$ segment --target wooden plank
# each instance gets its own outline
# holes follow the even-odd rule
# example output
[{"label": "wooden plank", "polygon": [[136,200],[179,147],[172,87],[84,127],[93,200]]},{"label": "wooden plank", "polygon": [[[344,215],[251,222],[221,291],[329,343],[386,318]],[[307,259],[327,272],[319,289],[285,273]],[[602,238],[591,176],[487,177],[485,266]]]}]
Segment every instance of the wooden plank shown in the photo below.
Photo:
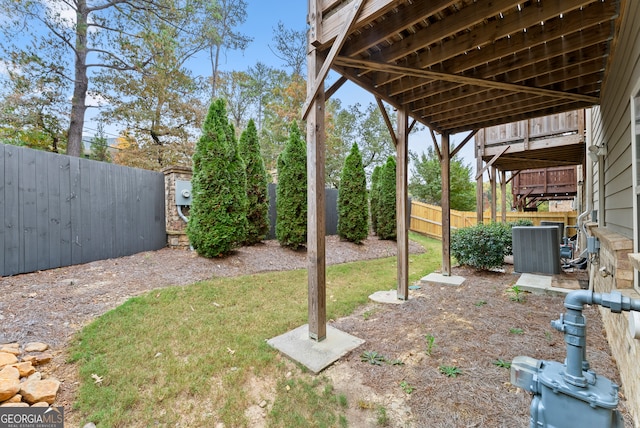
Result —
[{"label": "wooden plank", "polygon": [[73,251],[74,241],[72,223],[72,201],[75,197],[72,187],[71,166],[70,156],[59,156],[60,192],[61,197],[60,204],[60,239],[59,243],[60,251],[60,266],[70,266],[73,262]]},{"label": "wooden plank", "polygon": [[69,157],[70,165],[70,213],[71,235],[71,265],[83,263],[82,246],[84,238],[83,234],[84,230],[82,206],[81,194],[82,184],[81,167],[80,158]]},{"label": "wooden plank", "polygon": [[442,191],[441,197],[442,217],[442,274],[446,276],[451,276],[450,237],[450,137],[448,133],[441,134],[441,148],[442,158],[440,163],[441,165]]},{"label": "wooden plank", "polygon": [[[307,97],[310,106],[307,121],[307,193],[308,211],[307,224],[308,284],[308,323],[309,339],[322,342],[326,337],[326,288],[325,229],[326,225],[325,216],[325,114],[324,79],[318,78],[326,58],[311,46],[311,39],[308,47],[307,68],[308,72],[307,87]],[[310,14],[318,8],[317,0],[308,0]]]},{"label": "wooden plank", "polygon": [[389,132],[394,146],[397,146],[399,138],[394,129],[394,127],[389,117],[382,101],[379,97],[375,97],[379,110],[381,114]]},{"label": "wooden plank", "polygon": [[496,89],[510,91],[518,93],[536,95],[582,102],[593,104],[597,104],[599,100],[597,97],[573,93],[562,92],[541,88],[531,87],[523,85],[487,80],[441,72],[436,72],[428,70],[417,70],[402,66],[388,64],[382,62],[358,59],[356,60],[343,57],[337,57],[336,63],[343,66],[368,69],[379,71],[390,71],[410,76],[419,77],[454,83],[477,86],[483,88]]},{"label": "wooden plank", "polygon": [[[364,27],[394,8],[404,0],[369,0],[364,2],[364,6],[353,27],[354,30]],[[316,46],[323,46],[327,45],[335,39],[339,35],[344,23],[344,17],[342,9],[339,13],[335,13],[323,20],[321,27],[317,32],[318,36],[311,39],[311,45]],[[313,17],[313,11],[321,11],[320,7],[311,7],[311,3],[316,0],[309,0],[309,14]],[[349,7],[353,2],[345,3],[345,7]],[[322,13],[315,12],[319,15]]]},{"label": "wooden plank", "polygon": [[58,155],[54,155],[49,159],[49,163],[47,171],[47,187],[46,191],[48,200],[48,221],[49,237],[48,241],[49,253],[49,258],[51,267],[57,267],[64,266],[61,262],[63,249],[61,240],[62,230],[61,207],[63,203],[63,196],[61,192],[61,175],[67,172],[62,170],[61,166],[61,162],[64,156]]},{"label": "wooden plank", "polygon": [[35,151],[28,149],[22,149],[22,158],[19,173],[20,179],[19,190],[21,194],[19,210],[22,220],[20,224],[21,237],[20,238],[23,242],[20,264],[20,272],[32,272],[38,269],[37,258],[37,209],[36,202],[37,198],[36,189],[36,179],[37,171]]},{"label": "wooden plank", "polygon": [[389,34],[399,34],[424,20],[426,16],[430,16],[439,13],[458,2],[458,0],[434,0],[427,2],[419,2],[397,9],[397,12],[385,18],[384,22],[380,22],[373,26],[364,29],[358,34],[351,37],[348,46],[347,44],[341,53],[346,56],[351,56],[359,54],[376,45],[382,42],[389,37]]},{"label": "wooden plank", "polygon": [[[449,72],[460,73],[488,63],[518,54],[518,50],[514,52],[514,46],[522,46],[525,50],[549,47],[553,44],[566,43],[568,38],[580,33],[584,37],[590,37],[593,29],[598,30],[598,26],[616,12],[616,6],[614,2],[599,3],[584,10],[577,9],[564,15],[563,19],[549,22],[544,26],[532,25],[525,34],[522,28],[559,16],[562,10],[566,11],[566,7],[572,8],[585,2],[579,1],[575,2],[559,2],[541,7],[525,8],[521,13],[505,15],[503,19],[493,22],[491,26],[479,26],[449,39],[445,39],[433,44],[419,55],[409,60],[405,65],[411,67],[424,69],[448,61],[445,66]],[[394,81],[391,79],[387,81],[379,81],[378,85],[385,85],[387,93],[394,94],[394,89],[400,85],[396,82],[391,89],[387,86]],[[482,49],[469,49],[482,45]],[[513,61],[515,65],[520,61]]]},{"label": "wooden plank", "polygon": [[476,218],[477,224],[481,224],[483,222],[484,202],[483,174],[483,162],[482,157],[476,152],[476,172],[477,170],[476,179]]},{"label": "wooden plank", "polygon": [[50,260],[50,236],[49,213],[49,199],[48,194],[49,190],[48,181],[48,168],[53,166],[54,159],[52,159],[49,153],[43,152],[36,152],[36,170],[35,181],[36,203],[36,239],[37,246],[36,255],[36,270],[43,270],[56,267]]},{"label": "wooden plank", "polygon": [[4,248],[5,256],[4,270],[3,275],[12,275],[22,272],[20,264],[21,255],[23,251],[23,241],[21,238],[21,226],[20,207],[21,203],[20,186],[20,166],[22,163],[22,154],[24,150],[18,147],[8,145],[4,146],[5,158],[4,168],[5,168],[4,182],[5,188],[4,194],[5,200],[5,216],[4,220],[5,234]]},{"label": "wooden plank", "polygon": [[409,137],[408,126],[408,108],[398,110],[397,119],[398,130],[397,133],[396,156],[397,160],[396,169],[396,200],[397,244],[397,298],[400,300],[409,300],[408,268],[409,262],[407,217],[408,209],[408,190],[407,181],[408,173],[407,169],[408,165],[408,141]]},{"label": "wooden plank", "polygon": [[323,63],[319,70],[313,75],[314,79],[311,81],[313,86],[308,89],[307,98],[302,109],[302,120],[306,119],[312,103],[321,87],[324,93],[324,81],[331,67],[335,58],[347,39],[348,34],[353,27],[357,17],[360,13],[365,3],[365,0],[354,0],[353,4],[349,4],[348,14],[343,15],[344,21],[341,31],[332,45],[327,55],[323,57]]}]

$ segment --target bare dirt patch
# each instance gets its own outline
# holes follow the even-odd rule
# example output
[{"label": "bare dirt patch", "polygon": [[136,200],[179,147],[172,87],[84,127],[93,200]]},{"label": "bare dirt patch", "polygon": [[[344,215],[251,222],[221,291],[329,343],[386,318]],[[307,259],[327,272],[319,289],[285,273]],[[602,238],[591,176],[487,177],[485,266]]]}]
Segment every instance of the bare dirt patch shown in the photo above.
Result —
[{"label": "bare dirt patch", "polygon": [[[363,339],[367,342],[323,373],[332,379],[336,393],[347,395],[349,427],[379,427],[385,414],[387,427],[505,427],[528,426],[530,396],[509,384],[509,370],[495,365],[498,360],[511,361],[515,356],[526,355],[540,359],[562,361],[566,355],[562,335],[551,328],[550,322],[564,312],[562,297],[527,295],[525,302],[513,302],[506,291],[518,278],[507,268],[506,273],[479,272],[464,268],[455,268],[453,273],[468,278],[461,287],[424,285],[411,293],[411,300],[401,305],[367,304],[350,316],[333,322],[333,326]],[[47,371],[64,382],[56,404],[63,405],[71,420],[76,419],[71,408],[78,382],[75,367],[65,363],[65,348],[71,336],[85,324],[131,297],[153,289],[173,285],[184,285],[218,276],[232,276],[275,270],[306,268],[307,254],[283,249],[273,240],[261,245],[240,249],[232,256],[222,259],[204,259],[191,252],[165,249],[131,256],[23,275],[2,278],[0,301],[0,343],[40,341],[50,343],[57,352]],[[585,312],[588,320],[588,357],[592,367],[598,374],[619,382],[598,310],[588,307]],[[391,256],[396,254],[395,243],[371,238],[359,247],[328,236],[327,241],[327,264]],[[373,365],[361,361],[360,355],[366,351],[376,351],[390,360],[401,360],[403,365]],[[440,373],[439,366],[457,367],[462,374],[449,378]],[[255,424],[266,412],[258,408],[247,409]],[[625,397],[621,389],[621,405],[627,426],[632,426],[625,408]],[[270,388],[270,382],[256,387],[261,400]],[[431,353],[427,352],[427,335],[434,337]],[[412,242],[411,252],[421,250]]]}]

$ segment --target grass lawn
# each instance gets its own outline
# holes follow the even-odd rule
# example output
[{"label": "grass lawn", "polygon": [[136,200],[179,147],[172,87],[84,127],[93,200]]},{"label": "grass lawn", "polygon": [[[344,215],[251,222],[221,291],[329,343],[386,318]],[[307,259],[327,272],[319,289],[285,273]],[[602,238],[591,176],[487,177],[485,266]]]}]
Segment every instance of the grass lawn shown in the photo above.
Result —
[{"label": "grass lawn", "polygon": [[[346,424],[340,410],[357,403],[347,403],[345,398],[334,394],[330,382],[322,376],[285,375],[288,370],[277,352],[266,344],[266,340],[307,323],[307,270],[297,270],[227,278],[218,278],[184,287],[164,288],[130,299],[123,305],[105,314],[83,329],[74,341],[69,358],[79,365],[81,382],[75,406],[85,422],[91,421],[100,427],[176,426],[211,427],[222,421],[227,427],[250,426],[245,411],[257,402],[252,384],[256,379],[275,378],[277,392],[267,419],[269,426],[342,426]],[[356,307],[367,302],[368,295],[376,291],[396,288],[396,257],[389,258],[328,266],[327,271],[327,319],[333,319],[350,314]],[[414,281],[439,267],[441,260],[441,242],[410,233],[410,238],[424,246],[426,253],[410,255],[410,281]]]}]

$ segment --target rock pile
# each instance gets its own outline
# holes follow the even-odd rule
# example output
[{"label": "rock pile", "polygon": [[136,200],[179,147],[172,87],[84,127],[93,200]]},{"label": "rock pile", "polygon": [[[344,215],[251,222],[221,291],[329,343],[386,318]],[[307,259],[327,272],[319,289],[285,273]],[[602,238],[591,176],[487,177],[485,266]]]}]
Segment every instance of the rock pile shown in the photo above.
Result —
[{"label": "rock pile", "polygon": [[52,355],[47,352],[49,346],[43,343],[36,342],[26,344],[22,350],[18,343],[0,344],[0,407],[14,407],[49,406],[54,403],[60,384],[58,380],[44,377],[37,367],[47,363],[52,360]]}]

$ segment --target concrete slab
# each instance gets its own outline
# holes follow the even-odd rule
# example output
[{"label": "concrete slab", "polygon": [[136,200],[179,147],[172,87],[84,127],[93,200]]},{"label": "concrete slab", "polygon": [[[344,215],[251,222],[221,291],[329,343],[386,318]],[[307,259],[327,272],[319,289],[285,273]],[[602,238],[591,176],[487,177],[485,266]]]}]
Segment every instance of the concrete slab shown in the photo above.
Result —
[{"label": "concrete slab", "polygon": [[466,278],[459,276],[454,275],[446,276],[440,273],[434,273],[436,272],[428,274],[428,275],[420,279],[420,283],[425,284],[429,284],[427,283],[442,285],[459,286],[463,284]]},{"label": "concrete slab", "polygon": [[[394,290],[383,291],[379,291],[374,293],[369,296],[369,300],[380,303],[391,304],[402,304],[408,300],[402,300],[398,299],[397,294],[397,290],[393,289]],[[409,294],[409,299],[413,298]]]},{"label": "concrete slab", "polygon": [[308,323],[277,337],[267,340],[267,343],[293,360],[302,364],[316,375],[352,350],[363,344],[364,340],[348,334],[330,326],[325,327],[327,335],[325,339],[319,342],[313,340],[309,338],[309,332]]},{"label": "concrete slab", "polygon": [[[552,275],[544,275],[527,273],[523,273],[515,284],[521,289],[536,294],[542,294],[563,296],[567,294],[571,291],[577,288],[573,287],[569,288],[559,287],[557,281],[555,283]],[[566,283],[562,285],[566,285]]]}]

